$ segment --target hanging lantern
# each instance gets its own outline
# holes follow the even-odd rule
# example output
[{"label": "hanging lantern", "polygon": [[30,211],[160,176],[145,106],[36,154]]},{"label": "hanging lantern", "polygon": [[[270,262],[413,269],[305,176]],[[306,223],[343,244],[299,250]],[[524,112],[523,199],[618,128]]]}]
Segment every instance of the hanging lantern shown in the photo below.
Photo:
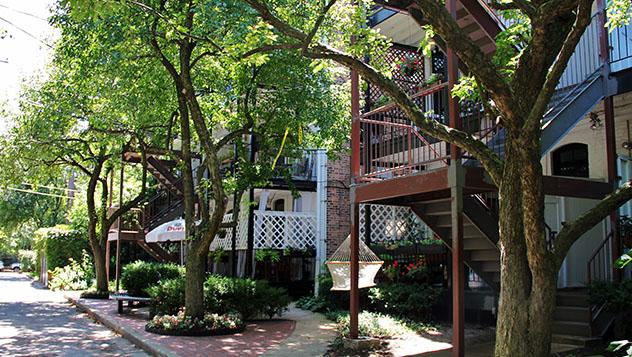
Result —
[{"label": "hanging lantern", "polygon": [[[328,260],[326,263],[332,277],[333,283],[331,290],[338,290],[349,291],[351,288],[351,239],[349,235]],[[359,266],[358,287],[363,288],[375,286],[374,279],[383,263],[377,255],[369,249],[369,247],[361,240],[359,240]]]}]

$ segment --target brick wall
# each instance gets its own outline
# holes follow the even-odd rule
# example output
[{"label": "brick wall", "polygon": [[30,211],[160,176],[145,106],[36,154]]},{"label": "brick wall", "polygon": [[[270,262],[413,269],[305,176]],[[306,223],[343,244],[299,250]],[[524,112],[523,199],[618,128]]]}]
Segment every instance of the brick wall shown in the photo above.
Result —
[{"label": "brick wall", "polygon": [[335,160],[329,160],[327,164],[327,219],[326,228],[327,232],[326,251],[328,257],[333,253],[340,244],[350,233],[350,206],[349,187],[351,182],[350,167],[350,156],[347,154],[342,154]]}]

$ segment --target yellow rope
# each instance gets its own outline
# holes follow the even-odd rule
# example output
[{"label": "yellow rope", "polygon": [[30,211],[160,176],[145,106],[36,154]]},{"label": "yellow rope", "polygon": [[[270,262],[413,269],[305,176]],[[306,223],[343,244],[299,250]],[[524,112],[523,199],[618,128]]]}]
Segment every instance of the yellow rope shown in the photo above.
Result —
[{"label": "yellow rope", "polygon": [[289,127],[286,127],[283,139],[279,151],[276,156],[273,162],[272,169],[274,170],[275,167],[277,162],[281,155],[287,138],[289,131]]}]

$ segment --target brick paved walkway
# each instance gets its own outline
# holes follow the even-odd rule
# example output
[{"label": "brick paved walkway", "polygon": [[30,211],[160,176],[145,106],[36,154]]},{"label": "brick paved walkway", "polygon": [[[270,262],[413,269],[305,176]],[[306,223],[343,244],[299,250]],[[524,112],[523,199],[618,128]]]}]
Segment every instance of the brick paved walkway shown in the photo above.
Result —
[{"label": "brick paved walkway", "polygon": [[225,336],[192,337],[170,336],[161,336],[144,331],[144,326],[148,320],[146,314],[119,315],[116,311],[116,302],[112,300],[94,300],[78,299],[76,294],[66,294],[70,299],[75,301],[80,308],[85,309],[98,320],[154,355],[169,356],[256,356],[260,355],[277,356],[315,356],[322,355],[333,337],[333,327],[316,315],[292,309],[280,319],[251,322],[243,333]]}]

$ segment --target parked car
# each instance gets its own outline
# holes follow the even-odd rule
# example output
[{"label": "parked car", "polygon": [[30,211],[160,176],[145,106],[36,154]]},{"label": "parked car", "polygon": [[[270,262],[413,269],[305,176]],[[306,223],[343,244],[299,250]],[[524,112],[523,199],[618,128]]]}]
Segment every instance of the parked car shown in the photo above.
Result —
[{"label": "parked car", "polygon": [[10,267],[12,271],[16,272],[20,272],[21,270],[21,264],[18,262],[16,262],[12,264],[11,263]]},{"label": "parked car", "polygon": [[3,261],[1,259],[0,262],[0,271],[9,270],[16,272],[20,272],[21,270],[21,265],[19,262],[15,262],[8,264],[5,265]]}]

